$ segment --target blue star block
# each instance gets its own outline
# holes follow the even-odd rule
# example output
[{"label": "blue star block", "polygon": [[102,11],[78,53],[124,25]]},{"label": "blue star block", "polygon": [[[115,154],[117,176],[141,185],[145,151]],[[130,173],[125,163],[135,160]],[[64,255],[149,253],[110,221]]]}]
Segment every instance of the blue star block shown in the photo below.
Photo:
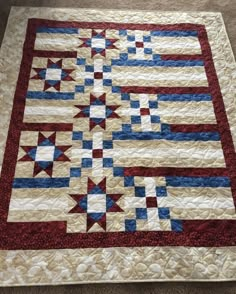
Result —
[{"label": "blue star block", "polygon": [[92,166],[92,159],[90,158],[82,158],[82,162],[81,166],[84,168],[91,168]]},{"label": "blue star block", "polygon": [[113,167],[113,159],[111,158],[103,158],[103,167]]},{"label": "blue star block", "polygon": [[135,196],[138,197],[145,197],[145,193],[146,195],[145,191],[145,187],[135,187]]},{"label": "blue star block", "polygon": [[124,174],[124,168],[122,167],[114,167],[113,170],[113,175],[116,176],[122,177]]},{"label": "blue star block", "polygon": [[83,136],[83,132],[79,131],[74,131],[72,134],[72,140],[82,140]]},{"label": "blue star block", "polygon": [[165,186],[158,186],[160,187],[156,187],[156,196],[160,197],[164,197],[167,196],[167,191]]},{"label": "blue star block", "polygon": [[176,220],[172,219],[171,222],[171,227],[172,231],[178,232],[182,232],[183,231],[183,227],[182,220]]},{"label": "blue star block", "polygon": [[169,208],[161,207],[163,208],[158,208],[158,214],[160,219],[170,219],[170,213]]},{"label": "blue star block", "polygon": [[72,168],[74,167],[70,168],[70,177],[80,177],[81,175],[81,168]]},{"label": "blue star block", "polygon": [[136,230],[136,220],[130,219],[132,220],[125,220],[125,231],[130,232],[135,232]]},{"label": "blue star block", "polygon": [[136,208],[136,218],[139,219],[147,219],[147,209],[145,208]]},{"label": "blue star block", "polygon": [[134,177],[132,176],[128,176],[124,177],[124,186],[127,187],[133,187],[134,185]]}]

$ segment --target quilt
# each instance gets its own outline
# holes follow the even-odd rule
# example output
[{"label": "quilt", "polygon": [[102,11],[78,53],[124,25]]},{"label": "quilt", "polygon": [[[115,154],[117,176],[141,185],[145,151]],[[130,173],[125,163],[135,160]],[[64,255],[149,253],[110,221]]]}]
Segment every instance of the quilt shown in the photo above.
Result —
[{"label": "quilt", "polygon": [[0,189],[1,193],[0,210],[0,286],[111,282],[148,281],[177,281],[236,280],[236,159],[235,62],[220,13],[185,13],[39,8],[17,8],[12,8],[1,51],[1,132],[0,154],[1,170]]}]

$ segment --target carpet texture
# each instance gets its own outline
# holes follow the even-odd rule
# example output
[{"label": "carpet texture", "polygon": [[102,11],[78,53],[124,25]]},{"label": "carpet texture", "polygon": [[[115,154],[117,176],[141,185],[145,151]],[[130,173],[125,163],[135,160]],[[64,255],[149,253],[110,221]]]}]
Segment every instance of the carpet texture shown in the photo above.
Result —
[{"label": "carpet texture", "polygon": [[[18,81],[2,170],[2,188],[7,196],[2,204],[2,219],[7,218],[7,226],[3,231],[2,249],[16,251],[2,252],[3,280],[6,285],[115,281],[178,280],[234,280],[235,232],[234,209],[235,192],[234,175],[234,127],[233,82],[234,60],[220,14],[168,13],[156,15],[146,12],[146,20],[142,19],[141,13],[124,12],[108,15],[98,11],[83,11],[79,18],[82,22],[76,22],[79,12],[47,9],[45,20],[37,18],[42,14],[39,9],[16,9],[12,11],[8,31],[16,35],[13,42],[6,37],[2,52],[5,61],[10,53],[4,49],[14,47],[14,41],[20,46],[23,26],[26,22],[23,15],[32,18],[28,24],[20,73],[25,78]],[[8,83],[6,95],[13,89],[18,72],[12,70],[10,62],[5,62],[7,77],[11,77],[12,83]],[[74,267],[57,268],[58,260],[77,261]],[[8,125],[9,103],[3,104],[3,127]],[[41,267],[35,264],[35,256],[48,267],[46,277]],[[9,276],[11,267],[18,269],[18,274]],[[22,268],[21,258],[27,261],[27,268]],[[44,253],[47,249],[59,248],[54,252]],[[20,49],[14,63],[16,68],[20,53]],[[44,192],[50,188],[50,200]],[[105,265],[108,257],[110,261],[110,268]],[[30,249],[22,254],[18,249]],[[183,256],[190,256],[184,262]],[[21,25],[16,28],[14,21]],[[167,256],[172,262],[166,263]],[[86,23],[87,18],[94,22]],[[2,132],[3,142],[6,134]],[[14,238],[19,231],[20,237]]]}]

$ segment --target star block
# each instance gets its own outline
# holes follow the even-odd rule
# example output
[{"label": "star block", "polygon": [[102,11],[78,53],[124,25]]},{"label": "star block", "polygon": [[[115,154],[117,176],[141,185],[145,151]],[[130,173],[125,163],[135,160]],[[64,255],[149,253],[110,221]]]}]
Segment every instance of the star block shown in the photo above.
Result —
[{"label": "star block", "polygon": [[68,213],[87,213],[87,231],[89,231],[92,226],[96,223],[100,225],[105,231],[106,229],[106,212],[123,212],[123,209],[116,203],[124,194],[111,194],[107,193],[106,188],[106,177],[97,184],[96,184],[88,177],[87,186],[87,194],[69,194],[75,200],[76,204]]},{"label": "star block", "polygon": [[106,50],[111,49],[117,49],[117,47],[113,44],[119,39],[111,38],[107,38],[106,35],[106,30],[99,31],[93,29],[92,32],[91,38],[81,38],[79,39],[83,42],[82,43],[79,47],[80,48],[85,47],[91,48],[91,57],[95,57],[93,56],[98,55],[105,57],[106,57]]},{"label": "star block", "polygon": [[33,175],[34,177],[38,174],[43,171],[47,173],[52,178],[53,164],[54,161],[71,161],[68,157],[64,152],[68,150],[72,145],[62,145],[56,146],[56,132],[52,133],[50,136],[46,137],[40,131],[38,137],[38,141],[37,145],[33,146],[20,146],[26,153],[23,157],[18,160],[21,161],[34,161],[34,168]]},{"label": "star block", "polygon": [[47,89],[53,88],[58,91],[60,91],[61,80],[62,81],[73,81],[75,80],[71,77],[71,73],[75,70],[73,69],[66,69],[62,68],[62,59],[59,59],[59,60],[55,62],[50,59],[48,59],[47,66],[46,68],[33,68],[33,69],[36,74],[31,77],[31,79],[36,79],[43,80],[44,82],[44,91],[49,90]]},{"label": "star block", "polygon": [[119,106],[120,105],[107,105],[106,102],[106,93],[105,93],[97,97],[93,94],[90,94],[90,104],[88,105],[76,105],[74,106],[80,110],[80,112],[74,116],[74,118],[78,118],[89,117],[89,125],[90,131],[96,126],[98,126],[104,129],[106,129],[106,120],[109,119],[116,119],[121,117],[115,112]]}]

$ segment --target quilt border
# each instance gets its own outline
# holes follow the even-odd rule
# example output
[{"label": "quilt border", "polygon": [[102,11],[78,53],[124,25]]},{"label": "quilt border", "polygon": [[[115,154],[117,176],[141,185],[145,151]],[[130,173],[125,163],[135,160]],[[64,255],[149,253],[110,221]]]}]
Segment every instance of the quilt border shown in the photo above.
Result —
[{"label": "quilt border", "polygon": [[[0,286],[61,284],[80,283],[166,281],[225,281],[236,280],[236,247],[228,247],[209,248],[201,247],[152,247],[126,248],[121,247],[117,248],[41,250],[16,250],[0,252]],[[66,14],[64,8],[13,8],[11,11],[0,54],[1,77],[3,86],[0,93],[1,112],[0,145],[0,163],[1,163],[7,134],[4,130],[8,129],[11,107],[20,64],[23,43],[27,19],[31,17],[40,17],[43,11],[43,18],[66,20],[78,19],[83,20],[90,18],[93,22],[95,18],[101,21],[108,20],[117,21],[136,22],[143,21],[143,12],[132,12],[115,10],[115,14],[104,13],[102,10],[68,9]],[[146,12],[147,16],[144,21],[149,22],[151,17],[153,23],[175,21],[179,19],[189,21],[206,25],[214,61],[228,116],[235,146],[236,140],[235,94],[236,85],[234,77],[236,65],[222,19],[221,13],[165,12]],[[14,44],[18,44],[16,52]],[[61,265],[65,263],[65,269]],[[143,256],[148,257],[143,260]],[[9,97],[8,101],[5,97]],[[70,263],[71,267],[67,267]]]}]

